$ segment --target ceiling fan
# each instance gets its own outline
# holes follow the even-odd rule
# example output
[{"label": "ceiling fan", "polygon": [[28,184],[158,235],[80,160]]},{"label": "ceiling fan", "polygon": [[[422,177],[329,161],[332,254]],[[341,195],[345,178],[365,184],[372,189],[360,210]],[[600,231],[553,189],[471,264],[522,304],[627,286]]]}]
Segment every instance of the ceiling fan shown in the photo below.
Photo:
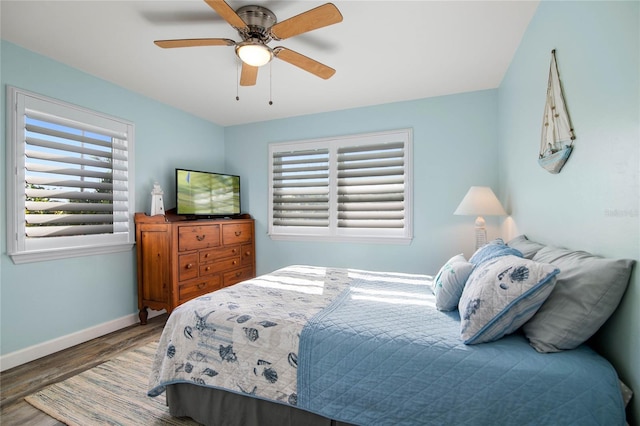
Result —
[{"label": "ceiling fan", "polygon": [[243,41],[239,42],[224,38],[210,38],[163,40],[155,40],[155,44],[163,48],[191,47],[200,46],[235,46],[235,52],[242,62],[240,85],[245,86],[251,86],[256,84],[258,68],[269,62],[275,57],[291,64],[324,79],[328,79],[335,74],[335,69],[321,63],[294,51],[281,46],[270,48],[267,44],[273,40],[283,40],[310,31],[341,22],[343,18],[336,6],[330,3],[324,4],[278,23],[275,13],[264,7],[255,5],[247,5],[234,10],[223,0],[205,0],[205,2],[233,27],[237,30]]}]

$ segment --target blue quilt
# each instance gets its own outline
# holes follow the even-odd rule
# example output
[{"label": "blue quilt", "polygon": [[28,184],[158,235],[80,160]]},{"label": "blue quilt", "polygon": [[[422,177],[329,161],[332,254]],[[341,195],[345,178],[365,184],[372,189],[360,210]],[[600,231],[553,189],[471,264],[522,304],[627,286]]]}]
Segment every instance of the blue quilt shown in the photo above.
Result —
[{"label": "blue quilt", "polygon": [[625,415],[616,372],[609,363],[586,346],[560,353],[540,354],[533,349],[522,335],[514,334],[495,342],[470,346],[464,345],[460,338],[460,320],[457,312],[441,312],[435,309],[435,299],[428,286],[397,282],[354,281],[333,303],[313,317],[302,330],[299,347],[297,386],[299,407],[340,421],[364,425],[624,425]]}]

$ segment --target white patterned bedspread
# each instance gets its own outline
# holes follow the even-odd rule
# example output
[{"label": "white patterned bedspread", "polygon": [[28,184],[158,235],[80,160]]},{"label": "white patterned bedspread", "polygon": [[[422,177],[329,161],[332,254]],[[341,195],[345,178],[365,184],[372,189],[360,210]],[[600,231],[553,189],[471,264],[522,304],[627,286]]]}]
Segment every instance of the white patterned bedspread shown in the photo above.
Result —
[{"label": "white patterned bedspread", "polygon": [[[159,396],[169,384],[185,382],[223,389],[296,406],[297,356],[300,332],[308,320],[334,300],[352,281],[370,273],[362,271],[308,266],[290,266],[203,296],[181,305],[172,312],[163,332],[153,366],[149,386],[149,396]],[[408,276],[405,274],[382,274],[386,276]],[[382,273],[374,273],[377,280]]]}]

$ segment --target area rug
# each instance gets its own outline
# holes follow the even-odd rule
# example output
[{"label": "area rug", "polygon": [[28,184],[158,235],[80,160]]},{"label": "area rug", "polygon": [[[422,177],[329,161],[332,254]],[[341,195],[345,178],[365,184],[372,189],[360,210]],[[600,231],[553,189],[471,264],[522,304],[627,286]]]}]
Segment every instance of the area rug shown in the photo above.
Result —
[{"label": "area rug", "polygon": [[27,402],[57,420],[70,426],[115,425],[131,426],[140,425],[199,425],[189,419],[178,419],[170,416],[164,395],[153,398],[146,396],[149,375],[153,357],[157,347],[157,341],[136,349],[131,350],[116,358],[61,382],[49,386],[25,398]]}]

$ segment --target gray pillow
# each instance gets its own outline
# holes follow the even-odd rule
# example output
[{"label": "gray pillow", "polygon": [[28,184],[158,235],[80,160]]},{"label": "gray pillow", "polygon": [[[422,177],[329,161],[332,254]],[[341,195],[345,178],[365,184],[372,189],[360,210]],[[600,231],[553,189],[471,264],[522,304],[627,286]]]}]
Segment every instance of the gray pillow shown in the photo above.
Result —
[{"label": "gray pillow", "polygon": [[527,259],[533,259],[534,255],[541,249],[546,246],[544,245],[530,240],[524,235],[520,235],[510,240],[507,244],[508,246],[514,248],[522,253],[523,257]]},{"label": "gray pillow", "polygon": [[573,251],[549,246],[541,249],[533,256],[534,261],[554,264],[560,269],[555,287],[548,298],[535,315],[522,328],[531,345],[539,352],[556,352],[575,348],[591,337],[605,322],[616,309],[627,287],[634,261],[626,259],[608,259],[593,255],[583,251]]}]

